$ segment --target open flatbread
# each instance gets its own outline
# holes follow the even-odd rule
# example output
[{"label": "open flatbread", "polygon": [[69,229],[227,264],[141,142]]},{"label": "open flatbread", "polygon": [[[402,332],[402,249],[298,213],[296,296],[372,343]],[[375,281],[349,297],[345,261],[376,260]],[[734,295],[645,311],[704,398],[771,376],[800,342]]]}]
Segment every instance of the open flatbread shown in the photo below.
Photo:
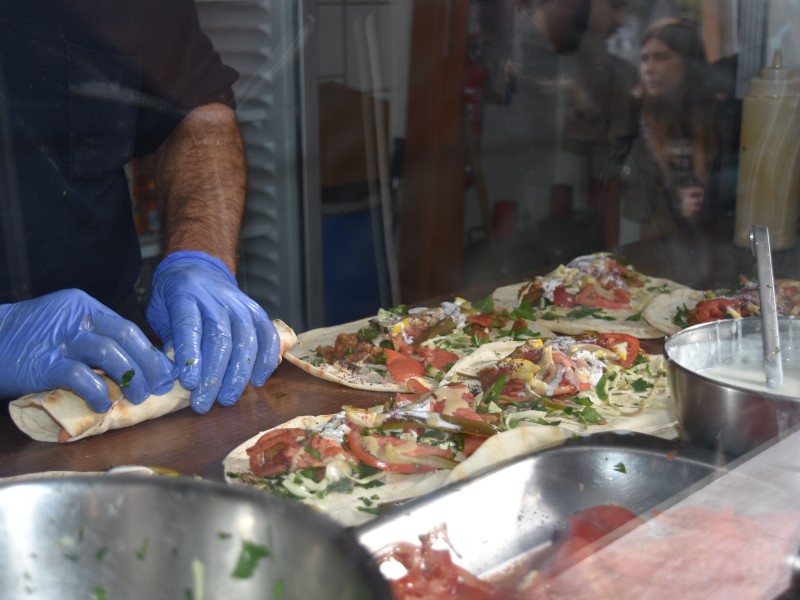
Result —
[{"label": "open flatbread", "polygon": [[617,257],[602,252],[576,258],[566,265],[562,265],[545,275],[536,277],[532,280],[498,288],[493,294],[495,307],[516,308],[526,304],[538,323],[558,333],[573,335],[589,332],[605,332],[626,333],[641,339],[654,339],[663,337],[664,333],[643,319],[643,311],[655,297],[686,287],[668,279],[651,277],[637,271]]},{"label": "open flatbread", "polygon": [[313,376],[356,389],[386,392],[404,392],[410,390],[408,380],[413,378],[415,384],[431,389],[437,386],[437,380],[455,360],[467,355],[485,342],[501,339],[526,339],[532,337],[551,337],[555,334],[541,322],[528,321],[513,310],[486,308],[483,314],[466,301],[458,299],[434,308],[418,308],[396,314],[381,309],[377,316],[339,325],[311,330],[300,334],[296,345],[287,352],[285,359]]},{"label": "open flatbread", "polygon": [[[29,394],[13,401],[9,405],[10,416],[18,428],[35,440],[49,442],[69,442],[104,433],[109,430],[123,428],[173,412],[188,406],[190,394],[177,380],[170,391],[160,396],[152,395],[140,404],[133,404],[125,399],[120,388],[114,381],[102,375],[109,391],[109,397],[112,407],[104,413],[96,413],[80,396],[69,390],[59,389]],[[279,319],[274,322],[280,336],[281,354],[297,341],[293,330]]]},{"label": "open flatbread", "polygon": [[[448,483],[468,477],[523,454],[561,443],[569,437],[569,432],[555,427],[526,427],[500,433],[490,438],[473,454],[451,470],[443,469],[414,474],[386,473],[380,479],[381,486],[369,487],[369,481],[365,487],[357,486],[342,492],[326,491],[317,494],[309,493],[304,497],[296,499],[324,513],[345,526],[355,526],[370,520],[377,514],[403,502],[429,493]],[[226,480],[229,484],[262,487],[262,481],[250,477],[250,465],[247,449],[253,446],[266,432],[262,432],[240,444],[222,461]],[[337,415],[299,416],[269,431],[296,428],[318,430],[336,419]]]},{"label": "open flatbread", "polygon": [[665,334],[670,335],[680,331],[685,326],[685,318],[681,319],[679,315],[684,315],[706,297],[704,292],[688,288],[673,290],[668,294],[662,294],[652,300],[644,309],[643,315],[648,323]]},{"label": "open flatbread", "polygon": [[[625,334],[598,335],[575,340],[564,337],[488,343],[455,363],[435,389],[417,394],[401,394],[371,408],[344,407],[340,414],[299,417],[248,439],[230,452],[223,463],[227,482],[247,485],[272,493],[287,495],[326,513],[344,525],[356,525],[402,501],[428,493],[443,485],[489,469],[511,458],[565,441],[568,437],[615,430],[636,431],[671,439],[677,438],[675,409],[670,397],[662,357],[641,354],[637,338]],[[487,369],[496,368],[508,377],[508,387],[501,383],[483,387]],[[567,390],[565,383],[575,381],[574,391]],[[518,352],[529,347],[529,354]]]}]

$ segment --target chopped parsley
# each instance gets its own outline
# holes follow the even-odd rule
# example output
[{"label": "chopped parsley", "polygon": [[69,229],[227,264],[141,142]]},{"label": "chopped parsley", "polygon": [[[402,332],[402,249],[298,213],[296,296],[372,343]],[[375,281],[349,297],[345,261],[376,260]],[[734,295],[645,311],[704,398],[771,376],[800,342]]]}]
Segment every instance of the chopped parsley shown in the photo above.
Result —
[{"label": "chopped parsley", "polygon": [[643,313],[639,312],[632,315],[631,315],[625,319],[627,321],[636,322],[640,321],[642,317],[642,314]]},{"label": "chopped parsley", "polygon": [[190,358],[185,362],[185,366],[190,367],[188,366],[193,366],[197,361],[198,360],[194,358]]},{"label": "chopped parsley", "polygon": [[120,388],[125,388],[129,387],[132,379],[136,373],[135,369],[130,369],[123,374],[120,384]]},{"label": "chopped parsley", "polygon": [[252,576],[259,561],[263,558],[270,556],[270,550],[264,546],[244,541],[238,559],[237,564],[231,576],[240,579],[246,579]]},{"label": "chopped parsley", "polygon": [[652,388],[654,385],[641,378],[637,378],[631,385],[635,392],[643,392],[648,390]]},{"label": "chopped parsley", "polygon": [[619,462],[613,467],[615,471],[625,474],[627,474],[627,470],[624,463],[623,462]]},{"label": "chopped parsley", "polygon": [[146,558],[148,549],[149,540],[146,538],[143,543],[141,547],[136,553],[136,555],[139,560],[143,560]]},{"label": "chopped parsley", "polygon": [[474,308],[482,313],[487,314],[492,314],[494,311],[494,304],[493,299],[491,295],[490,295],[482,299],[474,302],[472,304]]},{"label": "chopped parsley", "polygon": [[109,591],[106,587],[98,586],[92,592],[91,600],[107,600],[109,597]]},{"label": "chopped parsley", "polygon": [[510,314],[510,316],[516,319],[521,318],[528,320],[536,320],[536,316],[535,311],[529,301],[522,301],[518,307],[513,310]]},{"label": "chopped parsley", "polygon": [[682,306],[678,308],[672,318],[672,323],[680,327],[684,327],[688,325],[687,320],[689,310],[684,303]]},{"label": "chopped parsley", "polygon": [[568,312],[566,316],[571,319],[579,319],[588,317],[612,321],[616,318],[605,314],[601,308],[594,308],[583,306],[580,307]]}]

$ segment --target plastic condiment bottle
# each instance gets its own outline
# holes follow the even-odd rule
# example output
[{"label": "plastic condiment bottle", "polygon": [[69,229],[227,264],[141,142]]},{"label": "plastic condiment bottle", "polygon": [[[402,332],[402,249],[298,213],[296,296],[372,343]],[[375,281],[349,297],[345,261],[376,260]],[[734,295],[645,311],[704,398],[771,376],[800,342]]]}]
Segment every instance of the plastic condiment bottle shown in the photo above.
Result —
[{"label": "plastic condiment bottle", "polygon": [[752,79],[748,95],[744,98],[740,140],[739,169],[734,234],[734,241],[738,246],[749,248],[752,225],[763,225],[769,228],[772,249],[777,250],[791,248],[795,243],[798,232],[798,207],[800,203],[800,81],[791,69],[782,67],[782,58],[780,49],[775,52],[772,65],[761,70],[760,76]]}]

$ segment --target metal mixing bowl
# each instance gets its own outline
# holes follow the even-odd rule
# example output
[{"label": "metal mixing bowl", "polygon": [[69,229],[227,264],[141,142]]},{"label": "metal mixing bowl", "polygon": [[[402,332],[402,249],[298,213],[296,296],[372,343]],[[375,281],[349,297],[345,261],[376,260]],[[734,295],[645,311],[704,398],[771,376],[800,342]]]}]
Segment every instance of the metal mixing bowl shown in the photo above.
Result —
[{"label": "metal mixing bowl", "polygon": [[390,598],[390,592],[375,563],[350,532],[305,506],[243,488],[185,478],[125,476],[72,477],[29,480],[0,486],[0,589],[4,599],[181,599],[204,600],[228,598],[245,599]]},{"label": "metal mixing bowl", "polygon": [[[763,352],[761,319],[756,316],[739,319],[719,321],[693,326],[671,336],[666,340],[664,350],[668,363],[668,374],[672,394],[677,406],[682,437],[690,443],[724,453],[731,457],[738,457],[785,436],[800,426],[800,399],[789,396],[718,381],[700,374],[703,369],[732,362],[744,353],[757,360]],[[800,366],[800,320],[783,316],[779,319],[780,351],[784,374],[797,373]]]}]

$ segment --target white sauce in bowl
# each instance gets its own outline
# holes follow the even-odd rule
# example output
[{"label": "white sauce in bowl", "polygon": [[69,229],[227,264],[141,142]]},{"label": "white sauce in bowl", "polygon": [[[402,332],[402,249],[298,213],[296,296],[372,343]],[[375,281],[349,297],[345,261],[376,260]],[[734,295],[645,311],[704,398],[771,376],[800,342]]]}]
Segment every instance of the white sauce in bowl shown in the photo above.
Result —
[{"label": "white sauce in bowl", "polygon": [[763,364],[751,361],[737,361],[730,364],[717,365],[696,371],[700,374],[723,384],[776,395],[792,397],[800,400],[800,374],[797,370],[783,369],[783,386],[775,389],[766,387],[766,379]]}]

